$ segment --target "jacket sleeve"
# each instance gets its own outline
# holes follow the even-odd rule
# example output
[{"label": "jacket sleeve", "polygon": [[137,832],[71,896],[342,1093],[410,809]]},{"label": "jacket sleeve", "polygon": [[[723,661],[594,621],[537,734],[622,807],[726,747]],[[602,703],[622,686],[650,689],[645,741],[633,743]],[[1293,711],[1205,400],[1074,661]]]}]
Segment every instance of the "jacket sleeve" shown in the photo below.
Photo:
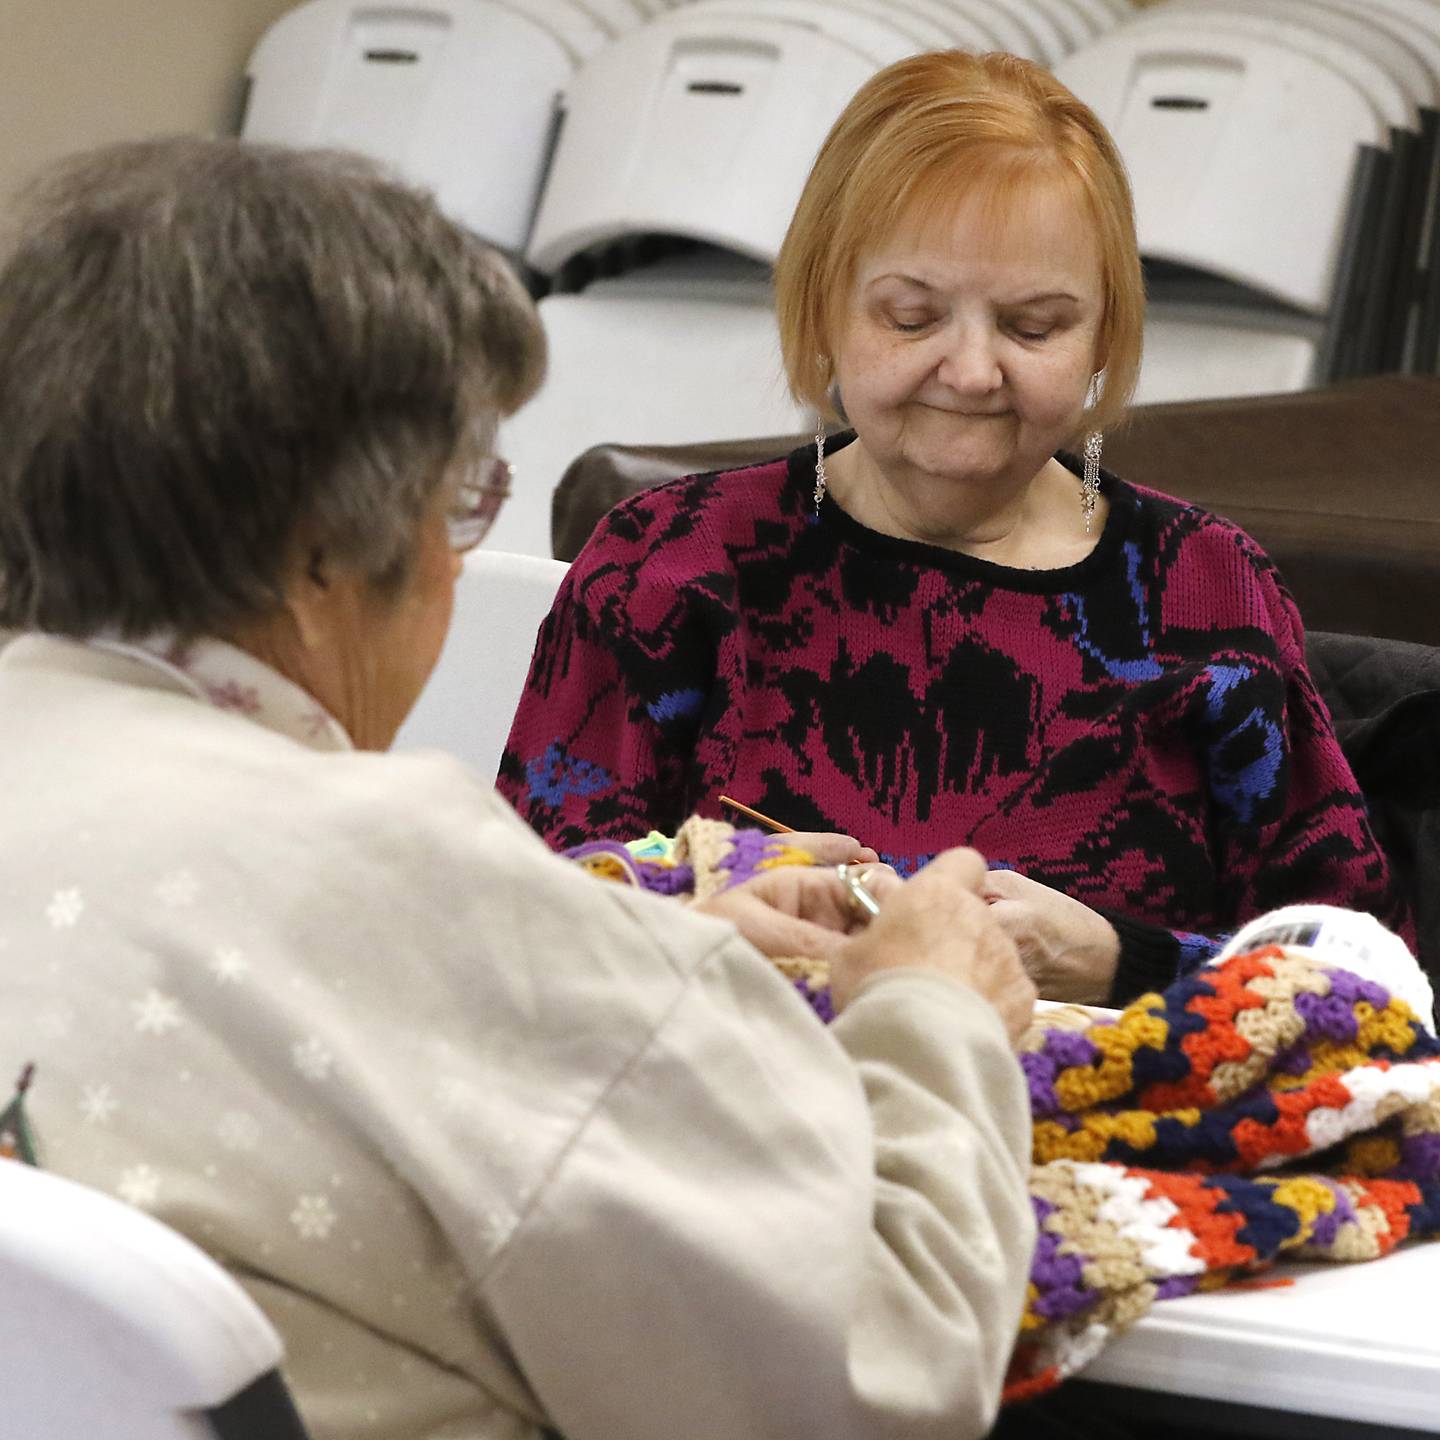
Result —
[{"label": "jacket sleeve", "polygon": [[684,586],[672,589],[646,565],[603,561],[589,549],[574,564],[538,634],[536,650],[500,766],[496,788],[552,847],[565,848],[598,839],[631,840],[655,828],[673,834],[687,814],[686,779],[703,716],[710,705],[715,673],[714,648]]},{"label": "jacket sleeve", "polygon": [[941,977],[903,970],[872,980],[829,1031],[815,1024],[797,998],[777,994],[744,945],[730,940],[711,959],[589,1119],[482,1285],[483,1300],[555,1428],[572,1440],[790,1440],[795,1437],[967,1440],[989,1430],[1021,1314],[1035,1229],[1027,1188],[1030,1124],[1023,1077],[996,1016],[976,994]]}]

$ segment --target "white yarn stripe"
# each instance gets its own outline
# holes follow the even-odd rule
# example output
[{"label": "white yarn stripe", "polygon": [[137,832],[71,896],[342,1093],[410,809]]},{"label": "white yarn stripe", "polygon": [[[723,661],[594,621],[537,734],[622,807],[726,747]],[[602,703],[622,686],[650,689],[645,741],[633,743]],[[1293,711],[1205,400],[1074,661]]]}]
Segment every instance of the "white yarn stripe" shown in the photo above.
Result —
[{"label": "white yarn stripe", "polygon": [[1146,1180],[1125,1173],[1119,1167],[1099,1162],[1074,1162],[1073,1170],[1078,1182],[1107,1197],[1098,1206],[1097,1215],[1138,1247],[1149,1272],[1160,1278],[1204,1273],[1206,1263],[1192,1251],[1196,1238],[1188,1228],[1174,1227],[1169,1223],[1180,1211],[1169,1198],[1151,1195]]},{"label": "white yarn stripe", "polygon": [[[1374,1127],[1379,1103],[1388,1097],[1398,1096],[1408,1104],[1420,1103],[1440,1094],[1440,1060],[1396,1064],[1387,1069],[1366,1065],[1351,1069],[1338,1077],[1352,1097],[1349,1103],[1341,1107],[1325,1107],[1314,1110],[1306,1118],[1306,1133],[1312,1153],[1329,1147],[1351,1136]],[[1268,1157],[1262,1164],[1268,1169],[1293,1157]]]}]

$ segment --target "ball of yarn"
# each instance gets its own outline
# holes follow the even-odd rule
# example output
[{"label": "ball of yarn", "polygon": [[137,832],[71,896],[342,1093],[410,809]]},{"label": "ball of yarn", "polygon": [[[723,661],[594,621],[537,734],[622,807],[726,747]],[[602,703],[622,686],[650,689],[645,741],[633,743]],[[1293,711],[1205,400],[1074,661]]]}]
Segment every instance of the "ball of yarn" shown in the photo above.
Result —
[{"label": "ball of yarn", "polygon": [[1263,914],[1242,927],[1210,963],[1215,965],[1234,955],[1249,953],[1269,945],[1307,948],[1320,962],[1352,972],[1385,987],[1391,995],[1407,1002],[1426,1029],[1435,1035],[1434,994],[1429,980],[1403,940],[1369,914],[1322,904],[1296,904]]}]

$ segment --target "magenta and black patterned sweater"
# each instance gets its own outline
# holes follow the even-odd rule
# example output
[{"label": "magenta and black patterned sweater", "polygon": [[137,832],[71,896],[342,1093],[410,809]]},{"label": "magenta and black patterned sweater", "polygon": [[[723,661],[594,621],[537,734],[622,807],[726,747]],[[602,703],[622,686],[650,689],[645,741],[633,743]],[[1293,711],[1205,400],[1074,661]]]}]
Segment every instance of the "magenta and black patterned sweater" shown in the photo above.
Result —
[{"label": "magenta and black patterned sweater", "polygon": [[673,830],[692,812],[720,817],[724,792],[797,829],[846,831],[909,874],[940,850],[961,843],[1102,910],[1121,930],[1122,960],[1114,998],[1169,980],[1213,950],[1213,938],[1278,905],[1310,899],[1371,911],[1393,926],[1408,927],[1360,793],[1304,664],[1301,621],[1271,562],[1242,531],[1192,505],[1104,476],[1110,516],[1092,554],[1065,570],[1024,571],[866,530],[829,499],[813,513],[813,455],[802,449],[783,461],[660,485],[615,507],[574,564],[545,623],[501,766],[499,789],[553,846]]}]

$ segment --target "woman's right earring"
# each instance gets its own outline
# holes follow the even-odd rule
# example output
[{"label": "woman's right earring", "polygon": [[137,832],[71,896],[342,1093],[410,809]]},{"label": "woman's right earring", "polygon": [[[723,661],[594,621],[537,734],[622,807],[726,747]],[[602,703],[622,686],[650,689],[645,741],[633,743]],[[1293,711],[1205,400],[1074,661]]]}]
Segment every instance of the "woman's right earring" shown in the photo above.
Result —
[{"label": "woman's right earring", "polygon": [[816,458],[815,465],[815,480],[813,499],[815,514],[819,515],[821,503],[826,493],[827,481],[824,446],[825,434],[823,423],[818,421],[815,439]]}]

